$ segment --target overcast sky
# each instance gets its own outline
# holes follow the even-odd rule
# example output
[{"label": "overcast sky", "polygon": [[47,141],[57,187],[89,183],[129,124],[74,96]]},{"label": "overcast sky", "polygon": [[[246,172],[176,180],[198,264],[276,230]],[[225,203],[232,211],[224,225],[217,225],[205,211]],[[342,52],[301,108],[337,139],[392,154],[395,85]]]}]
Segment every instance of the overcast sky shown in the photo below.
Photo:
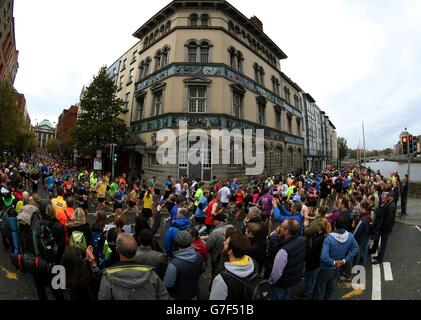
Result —
[{"label": "overcast sky", "polygon": [[[325,111],[337,128],[339,135],[347,138],[349,147],[356,148],[362,138],[362,119],[366,125],[367,149],[377,149],[390,147],[397,142],[399,133],[406,127],[415,134],[421,134],[421,0],[258,0],[229,0],[231,4],[248,17],[255,15],[263,21],[265,31],[290,58],[281,62],[282,70],[316,99],[319,106]],[[33,124],[46,118],[55,123],[62,110],[77,102],[83,85],[89,82],[103,64],[110,65],[138,41],[131,35],[145,22],[167,4],[169,0],[142,1],[138,0],[76,0],[68,1],[46,0],[15,0],[15,20],[16,38],[20,66],[15,84],[16,88],[26,96],[27,104]]]}]

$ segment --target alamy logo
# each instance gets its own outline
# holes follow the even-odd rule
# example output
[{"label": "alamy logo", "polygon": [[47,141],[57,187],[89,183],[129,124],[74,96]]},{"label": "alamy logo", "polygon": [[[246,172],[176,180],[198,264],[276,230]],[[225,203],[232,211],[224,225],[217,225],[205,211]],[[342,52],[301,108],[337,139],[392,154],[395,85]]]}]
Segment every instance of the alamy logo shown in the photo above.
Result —
[{"label": "alamy logo", "polygon": [[[177,134],[174,130],[168,129],[163,129],[157,132],[156,141],[162,142],[156,153],[157,162],[161,165],[177,165],[180,158],[180,150],[183,145],[185,149],[188,163],[196,165],[205,161],[212,165],[219,164],[227,165],[231,164],[240,165],[246,164],[246,175],[250,176],[255,175],[261,175],[264,170],[265,159],[264,144],[264,130],[260,129],[254,130],[245,128],[243,134],[240,129],[235,129],[230,131],[226,129],[212,129],[210,135],[210,143],[208,132],[201,129],[187,130],[187,121],[180,121],[178,133],[178,144],[177,141]],[[179,154],[179,159],[176,158]],[[177,151],[177,145],[179,150]]]},{"label": "alamy logo", "polygon": [[52,274],[54,275],[51,282],[52,289],[57,290],[65,290],[66,288],[66,271],[64,267],[64,266],[59,265],[55,265],[52,269]]}]

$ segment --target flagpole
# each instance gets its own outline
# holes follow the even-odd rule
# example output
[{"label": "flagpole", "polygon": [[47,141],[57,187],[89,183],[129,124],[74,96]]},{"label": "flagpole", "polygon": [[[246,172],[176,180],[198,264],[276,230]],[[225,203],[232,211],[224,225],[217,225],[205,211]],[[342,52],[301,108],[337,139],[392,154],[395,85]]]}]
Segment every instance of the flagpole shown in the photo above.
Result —
[{"label": "flagpole", "polygon": [[365,136],[365,132],[364,121],[362,122],[363,136],[363,160],[364,158],[363,162],[363,166],[365,167],[366,161],[366,154],[365,150],[366,152]]}]

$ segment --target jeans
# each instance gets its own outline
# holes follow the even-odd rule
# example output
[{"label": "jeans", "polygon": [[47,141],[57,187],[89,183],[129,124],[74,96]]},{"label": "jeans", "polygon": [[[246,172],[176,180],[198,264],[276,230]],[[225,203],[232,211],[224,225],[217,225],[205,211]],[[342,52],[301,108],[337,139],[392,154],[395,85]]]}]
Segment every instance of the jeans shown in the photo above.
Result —
[{"label": "jeans", "polygon": [[324,270],[319,270],[317,277],[316,283],[314,289],[312,299],[315,300],[329,300],[332,294],[336,284],[337,278],[339,274],[339,267],[334,269]]},{"label": "jeans", "polygon": [[305,275],[305,284],[303,294],[309,296],[311,296],[314,290],[319,269],[311,270],[307,270],[306,268]]},{"label": "jeans", "polygon": [[283,300],[285,301],[290,299],[290,288],[286,289],[280,288],[273,286],[271,286],[271,294],[272,300]]},{"label": "jeans", "polygon": [[378,255],[378,260],[381,261],[383,260],[386,248],[387,242],[389,236],[389,232],[387,231],[382,231],[380,234],[381,241],[379,254]]}]

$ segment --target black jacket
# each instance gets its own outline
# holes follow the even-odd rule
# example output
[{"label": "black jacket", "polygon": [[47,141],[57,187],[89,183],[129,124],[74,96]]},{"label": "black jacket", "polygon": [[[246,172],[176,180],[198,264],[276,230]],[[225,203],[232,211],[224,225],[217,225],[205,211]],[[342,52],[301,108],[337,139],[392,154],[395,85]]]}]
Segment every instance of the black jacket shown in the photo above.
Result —
[{"label": "black jacket", "polygon": [[255,260],[257,264],[257,270],[258,272],[262,271],[264,265],[267,257],[267,247],[266,238],[261,236],[256,238],[251,239],[251,247],[249,252],[249,256]]},{"label": "black jacket", "polygon": [[308,242],[307,246],[306,247],[306,253],[305,266],[306,270],[315,270],[319,268],[320,266],[320,258],[325,236],[323,233],[316,233]]}]

